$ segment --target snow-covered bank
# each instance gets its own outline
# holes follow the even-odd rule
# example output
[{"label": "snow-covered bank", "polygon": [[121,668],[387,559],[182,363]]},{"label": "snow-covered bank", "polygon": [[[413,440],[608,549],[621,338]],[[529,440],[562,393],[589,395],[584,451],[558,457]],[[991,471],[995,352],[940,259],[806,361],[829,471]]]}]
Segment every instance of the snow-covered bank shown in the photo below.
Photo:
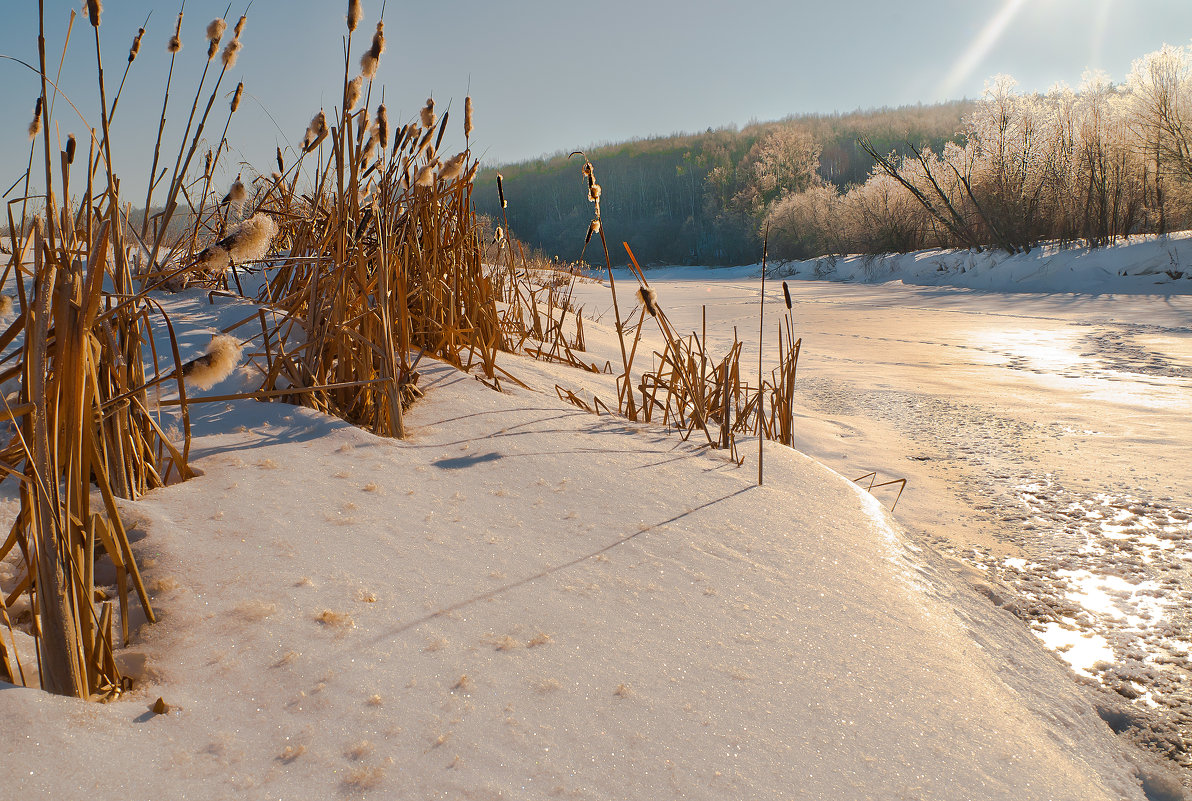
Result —
[{"label": "snow-covered bank", "polygon": [[[428,395],[411,411],[408,441],[382,440],[305,409],[248,402],[220,404],[196,415],[198,477],[126,506],[162,621],[140,631],[124,662],[145,665],[132,697],[102,707],[15,689],[0,691],[4,791],[20,798],[339,798],[525,798],[1142,799],[1139,772],[1059,664],[1010,615],[954,584],[931,556],[914,548],[876,501],[816,462],[784,448],[767,448],[767,486],[754,487],[755,473],[655,429],[580,412],[553,397],[557,369],[511,358],[509,368],[540,392],[495,393],[469,377],[433,364],[422,370]],[[173,708],[163,716],[147,711],[159,695]]]},{"label": "snow-covered bank", "polygon": [[[774,278],[862,283],[881,283],[895,281],[918,286],[947,286],[990,291],[1022,293],[1059,292],[1085,294],[1132,294],[1153,295],[1192,294],[1192,232],[1181,232],[1163,236],[1136,236],[1103,248],[1061,248],[1048,242],[1027,253],[1011,255],[1002,251],[930,250],[901,254],[829,256],[809,260],[772,263],[767,275]],[[728,268],[709,268],[708,275],[726,278],[751,277],[760,274],[760,264]],[[701,272],[697,267],[651,269],[649,275],[661,278],[690,277]]]}]

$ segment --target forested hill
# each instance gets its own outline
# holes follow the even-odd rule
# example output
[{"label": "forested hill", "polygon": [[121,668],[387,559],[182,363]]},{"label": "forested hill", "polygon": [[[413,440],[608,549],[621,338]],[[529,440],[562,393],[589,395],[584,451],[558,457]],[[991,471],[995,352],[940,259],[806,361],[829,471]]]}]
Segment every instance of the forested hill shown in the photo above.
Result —
[{"label": "forested hill", "polygon": [[[905,107],[829,115],[796,116],[777,122],[751,124],[742,129],[727,129],[638,140],[587,150],[602,188],[602,216],[615,263],[625,261],[620,242],[627,239],[644,263],[732,264],[757,260],[762,222],[775,200],[823,181],[843,189],[866,180],[874,163],[856,143],[861,136],[870,139],[879,153],[906,152],[906,140],[939,151],[945,142],[956,141],[963,117],[973,106],[967,101]],[[550,255],[572,261],[579,257],[592,212],[579,160],[564,155],[496,168],[503,174],[509,227],[515,236]],[[478,210],[502,224],[493,170],[480,174],[475,195]],[[589,248],[586,261],[602,261],[604,255]]]}]

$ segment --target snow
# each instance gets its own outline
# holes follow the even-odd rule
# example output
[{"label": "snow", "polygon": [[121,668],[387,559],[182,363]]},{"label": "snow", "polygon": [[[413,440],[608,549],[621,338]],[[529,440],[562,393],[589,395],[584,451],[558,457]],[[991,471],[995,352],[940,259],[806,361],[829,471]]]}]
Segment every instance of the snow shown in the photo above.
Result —
[{"label": "snow", "polygon": [[[756,441],[742,467],[659,428],[586,413],[558,399],[556,383],[586,396],[614,397],[612,378],[508,356],[502,366],[534,389],[495,392],[474,378],[425,359],[420,369],[426,396],[409,411],[407,440],[384,440],[307,409],[246,401],[194,406],[194,478],[123,506],[160,623],[139,627],[120,659],[137,682],[131,694],[111,705],[85,704],[19,688],[0,689],[0,765],[5,793],[20,798],[524,798],[1143,799],[1161,772],[1111,734],[1085,691],[1017,618],[972,587],[971,569],[913,536],[873,497],[851,482],[852,462],[836,472],[820,463],[850,422],[800,409],[800,442],[813,456],[767,443],[765,487],[756,487]],[[183,292],[167,305],[188,357],[201,353],[215,330],[246,316],[243,303]],[[708,329],[747,318],[743,299],[757,283],[708,282],[656,282],[663,309],[687,322],[707,293],[722,298]],[[838,358],[834,377],[872,371],[822,339],[805,343],[813,366]],[[596,361],[619,358],[606,316],[584,326]],[[903,500],[916,527],[932,503],[951,516],[960,503],[921,495]],[[209,394],[250,386],[252,368],[244,367]],[[936,387],[964,383],[966,376],[935,376]],[[159,696],[171,707],[165,715],[149,711]],[[1022,570],[1045,564],[1031,554]],[[874,447],[897,447],[889,434]]]}]

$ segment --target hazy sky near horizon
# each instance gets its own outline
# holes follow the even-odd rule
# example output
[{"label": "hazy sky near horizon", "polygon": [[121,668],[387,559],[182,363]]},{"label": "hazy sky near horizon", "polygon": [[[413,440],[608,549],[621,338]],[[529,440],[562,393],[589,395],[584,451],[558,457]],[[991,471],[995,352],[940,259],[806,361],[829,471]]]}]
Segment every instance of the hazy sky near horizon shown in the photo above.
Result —
[{"label": "hazy sky near horizon", "polygon": [[[393,122],[412,120],[429,94],[454,117],[447,149],[461,149],[462,99],[472,93],[476,120],[473,148],[488,164],[519,160],[605,142],[777,119],[793,114],[901,105],[980,96],[986,79],[1001,72],[1014,76],[1025,91],[1043,91],[1060,80],[1077,87],[1086,68],[1103,69],[1116,81],[1124,79],[1133,60],[1165,44],[1186,45],[1192,37],[1192,2],[1177,0],[846,0],[834,3],[785,0],[611,0],[588,4],[558,0],[439,0],[425,4],[392,0],[385,11],[387,44],[370,104],[375,108],[382,85]],[[204,137],[217,144],[237,81],[245,80],[246,98],[228,128],[231,156],[225,181],[247,162],[266,174],[272,169],[274,146],[294,147],[320,105],[330,110],[341,100],[346,0],[253,0],[239,61],[223,80]],[[108,0],[100,29],[109,104],[119,86],[131,38],[152,10],[140,55],[128,75],[113,127],[114,159],[126,202],[142,205],[169,62],[166,47],[180,3]],[[204,26],[227,9],[226,0],[187,0],[163,149],[172,165],[205,59]],[[24,172],[29,152],[27,129],[39,89],[37,75],[12,61],[0,59],[0,193]],[[88,120],[86,124],[62,101],[54,115],[61,141],[99,126],[94,34],[83,12],[75,21],[60,86]],[[3,0],[0,54],[37,64],[37,3],[33,0]],[[56,72],[73,1],[46,0],[48,72]],[[363,0],[365,18],[353,40],[353,69],[368,43],[383,0]],[[247,3],[239,0],[228,16],[233,23]]]}]

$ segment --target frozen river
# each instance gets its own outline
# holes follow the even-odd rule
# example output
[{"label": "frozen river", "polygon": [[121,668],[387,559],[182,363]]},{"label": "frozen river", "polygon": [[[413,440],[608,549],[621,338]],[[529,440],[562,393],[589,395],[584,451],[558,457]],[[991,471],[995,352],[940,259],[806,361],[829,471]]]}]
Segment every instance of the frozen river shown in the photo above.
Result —
[{"label": "frozen river", "polygon": [[[894,516],[908,529],[967,566],[970,579],[993,600],[1021,618],[1078,673],[1120,695],[1145,721],[1150,744],[1188,767],[1192,728],[1192,297],[1000,294],[959,289],[791,281],[797,334],[803,338],[797,394],[796,446],[851,479],[876,470],[879,480],[908,479]],[[757,280],[706,280],[691,278],[650,279],[679,331],[699,330],[705,313],[712,352],[726,351],[736,325],[742,337],[757,342]],[[589,286],[583,294],[597,316],[609,305],[606,289]],[[767,284],[771,321],[784,311],[781,284]],[[874,490],[889,507],[897,489]]]}]

